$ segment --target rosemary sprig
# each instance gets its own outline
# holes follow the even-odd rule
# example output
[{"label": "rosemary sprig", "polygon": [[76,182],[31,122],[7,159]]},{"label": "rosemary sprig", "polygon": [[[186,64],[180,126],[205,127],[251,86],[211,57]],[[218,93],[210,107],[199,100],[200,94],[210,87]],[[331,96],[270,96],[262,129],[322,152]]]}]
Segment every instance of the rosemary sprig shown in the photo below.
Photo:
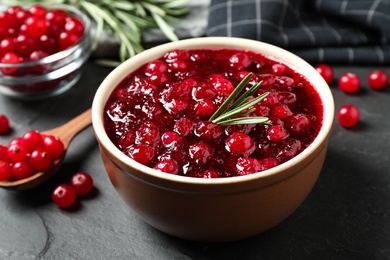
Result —
[{"label": "rosemary sprig", "polygon": [[252,124],[265,124],[270,125],[271,123],[268,117],[259,117],[257,116],[251,117],[246,116],[250,114],[256,109],[253,106],[263,100],[270,92],[266,92],[259,96],[253,98],[253,94],[260,88],[262,82],[257,83],[240,95],[241,93],[252,76],[252,73],[249,73],[237,86],[234,90],[210,118],[209,121],[217,124],[224,125]]},{"label": "rosemary sprig", "polygon": [[170,41],[174,41],[178,40],[171,23],[177,22],[179,17],[189,12],[189,8],[183,7],[189,0],[1,0],[2,4],[9,6],[13,5],[36,4],[68,4],[74,6],[88,15],[96,23],[96,27],[93,44],[93,48],[96,48],[104,33],[112,34],[118,40],[119,46],[119,62],[107,61],[97,61],[101,64],[106,64],[115,66],[127,59],[144,50],[142,43],[142,35],[145,30],[152,28],[159,28]]}]

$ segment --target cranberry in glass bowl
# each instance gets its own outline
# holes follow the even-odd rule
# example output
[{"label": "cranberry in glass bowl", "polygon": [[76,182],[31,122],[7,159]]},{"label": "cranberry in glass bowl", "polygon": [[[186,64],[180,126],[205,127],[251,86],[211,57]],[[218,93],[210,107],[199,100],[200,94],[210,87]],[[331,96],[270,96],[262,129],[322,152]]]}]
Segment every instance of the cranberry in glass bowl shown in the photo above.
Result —
[{"label": "cranberry in glass bowl", "polygon": [[[314,68],[296,55],[273,45],[246,39],[226,37],[204,37],[164,44],[145,51],[126,61],[112,71],[101,84],[95,95],[92,107],[93,126],[108,177],[121,197],[145,222],[162,231],[179,238],[204,242],[222,242],[238,240],[259,234],[279,224],[296,210],[310,193],[322,169],[334,116],[334,104],[331,92],[326,82]],[[247,87],[254,81],[263,81],[258,93],[269,93],[253,110],[254,115],[269,117],[270,124],[225,126],[212,123],[208,120],[210,115],[233,90],[241,78],[249,78],[248,72],[253,72]]]},{"label": "cranberry in glass bowl", "polygon": [[38,99],[50,97],[63,93],[72,87],[80,79],[82,66],[90,56],[92,47],[91,23],[89,18],[75,7],[62,4],[42,4],[29,6],[13,6],[0,12],[0,94],[18,99]]}]

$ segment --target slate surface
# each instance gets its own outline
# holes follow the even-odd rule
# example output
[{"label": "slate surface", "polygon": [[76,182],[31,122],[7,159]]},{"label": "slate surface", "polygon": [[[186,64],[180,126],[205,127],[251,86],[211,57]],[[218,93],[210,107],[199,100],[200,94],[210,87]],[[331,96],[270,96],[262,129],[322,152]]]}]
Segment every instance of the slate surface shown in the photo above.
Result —
[{"label": "slate surface", "polygon": [[[331,86],[337,107],[350,102],[360,107],[361,121],[357,127],[347,130],[335,123],[324,168],[318,182],[305,202],[284,222],[270,231],[252,238],[236,242],[220,244],[208,244],[189,242],[166,235],[145,224],[119,197],[106,176],[91,127],[78,135],[71,145],[62,169],[51,181],[34,190],[18,193],[0,189],[0,259],[20,260],[29,259],[168,259],[338,259],[390,259],[390,168],[389,164],[390,138],[390,122],[389,118],[390,104],[390,89],[380,92],[369,90],[365,79],[373,67],[336,67],[336,76],[347,71],[358,73],[362,79],[362,91],[356,95],[347,95],[340,92],[335,83]],[[60,96],[42,101],[24,102],[0,96],[0,113],[7,114],[11,120],[13,130],[8,136],[0,136],[0,143],[4,143],[30,129],[44,130],[60,125],[90,107],[97,86],[112,69],[99,67],[90,62],[86,66],[81,80],[68,92]],[[77,171],[88,171],[95,179],[95,188],[90,196],[80,199],[77,205],[70,210],[62,210],[51,202],[50,195],[55,185],[68,181],[70,176]],[[389,74],[390,68],[384,68]]]}]

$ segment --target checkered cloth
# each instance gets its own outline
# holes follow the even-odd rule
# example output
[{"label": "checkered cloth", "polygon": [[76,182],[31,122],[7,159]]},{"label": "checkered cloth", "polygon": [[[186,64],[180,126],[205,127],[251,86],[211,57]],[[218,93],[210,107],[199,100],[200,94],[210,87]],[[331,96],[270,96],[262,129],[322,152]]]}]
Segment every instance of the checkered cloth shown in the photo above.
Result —
[{"label": "checkered cloth", "polygon": [[230,36],[254,39],[280,46],[293,52],[313,64],[324,63],[334,64],[379,65],[390,64],[390,0],[261,0],[211,0],[207,32],[207,36]]}]

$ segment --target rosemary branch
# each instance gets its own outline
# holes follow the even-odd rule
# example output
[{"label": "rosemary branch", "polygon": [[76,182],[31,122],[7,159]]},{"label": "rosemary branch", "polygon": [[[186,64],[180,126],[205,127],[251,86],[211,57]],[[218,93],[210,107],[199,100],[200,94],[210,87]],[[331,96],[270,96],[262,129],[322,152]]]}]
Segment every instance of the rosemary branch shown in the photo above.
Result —
[{"label": "rosemary branch", "polygon": [[217,124],[224,125],[252,124],[265,124],[270,125],[271,123],[268,117],[251,116],[247,116],[256,110],[253,106],[263,100],[270,92],[266,92],[254,98],[252,97],[260,87],[262,82],[257,83],[240,95],[241,93],[252,76],[252,73],[249,73],[237,86],[234,90],[210,118],[209,121]]}]

